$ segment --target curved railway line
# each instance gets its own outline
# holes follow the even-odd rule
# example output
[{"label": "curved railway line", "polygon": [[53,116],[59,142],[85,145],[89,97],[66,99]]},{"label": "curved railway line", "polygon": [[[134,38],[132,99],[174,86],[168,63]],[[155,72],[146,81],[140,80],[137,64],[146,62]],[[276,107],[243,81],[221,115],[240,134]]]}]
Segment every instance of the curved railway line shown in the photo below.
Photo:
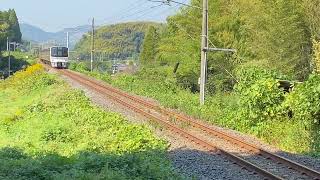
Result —
[{"label": "curved railway line", "polygon": [[[58,73],[62,74],[95,91],[100,93],[125,107],[154,121],[160,124],[169,130],[198,145],[212,153],[216,153],[227,158],[244,169],[251,172],[255,175],[259,175],[265,179],[307,179],[320,180],[320,173],[312,169],[273,153],[267,151],[261,148],[244,141],[239,138],[217,129],[211,128],[208,124],[173,111],[159,106],[154,103],[149,102],[141,98],[134,96],[86,76],[69,70],[58,70]],[[255,161],[249,158],[241,157],[235,153],[216,146],[215,143],[209,140],[210,138],[213,139],[218,138],[227,143],[238,148],[255,157]],[[205,134],[208,138],[204,138],[193,132],[172,122],[172,119],[177,120],[181,123],[185,123],[195,130],[200,131]]]}]

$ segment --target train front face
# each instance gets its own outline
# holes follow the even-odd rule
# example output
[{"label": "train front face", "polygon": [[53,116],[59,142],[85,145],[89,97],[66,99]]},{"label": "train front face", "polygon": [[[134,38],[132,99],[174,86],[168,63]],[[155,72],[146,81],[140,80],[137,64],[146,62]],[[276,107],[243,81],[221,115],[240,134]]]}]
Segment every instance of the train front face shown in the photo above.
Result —
[{"label": "train front face", "polygon": [[50,58],[51,66],[55,68],[67,68],[68,64],[68,48],[66,47],[51,47],[50,50]]}]

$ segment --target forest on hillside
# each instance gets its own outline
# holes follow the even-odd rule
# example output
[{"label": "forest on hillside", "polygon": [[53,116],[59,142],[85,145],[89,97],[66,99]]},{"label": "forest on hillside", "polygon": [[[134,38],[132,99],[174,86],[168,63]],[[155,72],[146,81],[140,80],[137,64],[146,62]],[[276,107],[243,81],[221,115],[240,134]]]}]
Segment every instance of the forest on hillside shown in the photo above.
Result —
[{"label": "forest on hillside", "polygon": [[21,42],[21,39],[22,35],[20,31],[20,28],[17,16],[16,17],[16,13],[14,9],[10,9],[7,11],[0,11],[0,52],[6,49],[6,43],[7,37],[8,37],[10,41],[19,42]]},{"label": "forest on hillside", "polygon": [[[95,33],[95,54],[97,60],[102,59],[109,59],[107,60],[119,59],[123,60],[130,59],[137,59],[139,55],[141,50],[141,46],[143,42],[145,33],[150,25],[160,28],[161,24],[154,23],[148,22],[130,22],[128,23],[124,23],[112,25],[103,26],[97,29]],[[91,45],[91,37],[90,33],[84,35],[82,39],[77,43],[74,50],[75,52],[74,56],[82,60],[90,59]]]},{"label": "forest on hillside", "polygon": [[[219,53],[209,53],[208,72],[208,82],[210,86],[209,91],[218,91],[231,90],[234,84],[239,81],[236,73],[241,69],[249,67],[257,67],[270,70],[275,70],[286,76],[286,79],[297,80],[305,80],[312,71],[319,70],[319,55],[315,58],[317,52],[313,50],[319,49],[320,31],[320,0],[272,0],[268,1],[256,0],[236,0],[232,1],[224,0],[209,0],[209,38],[211,47],[229,48],[233,48],[237,50],[237,54]],[[186,7],[180,10],[177,14],[168,18],[166,30],[161,33],[152,28],[149,29],[141,59],[144,66],[172,66],[180,62],[180,66],[177,72],[178,81],[190,88],[194,90],[198,89],[197,85],[200,69],[200,36],[201,32],[202,12],[198,8]],[[190,5],[201,7],[202,5],[200,0],[192,0]]]}]

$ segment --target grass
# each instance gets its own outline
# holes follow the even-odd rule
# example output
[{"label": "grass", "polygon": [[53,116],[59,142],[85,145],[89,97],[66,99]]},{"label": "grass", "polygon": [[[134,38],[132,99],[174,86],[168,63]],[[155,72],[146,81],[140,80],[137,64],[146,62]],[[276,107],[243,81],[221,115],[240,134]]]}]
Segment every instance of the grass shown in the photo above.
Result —
[{"label": "grass", "polygon": [[0,119],[0,179],[7,179],[180,179],[181,177],[174,172],[170,162],[166,157],[166,151],[169,143],[155,137],[148,127],[130,124],[125,118],[118,114],[111,112],[107,112],[91,104],[81,91],[74,90],[54,76],[45,73],[40,65],[34,65],[6,80],[0,83],[0,96],[1,100]]},{"label": "grass", "polygon": [[[167,75],[169,74],[166,69],[151,69],[153,70],[142,71],[134,75],[127,75],[121,74],[111,78],[111,77],[105,74],[92,73],[85,71],[85,74],[101,79],[123,90],[158,100],[163,106],[176,109],[198,118],[200,118],[216,125],[232,129],[255,136],[268,143],[288,152],[306,154],[312,154],[318,156],[320,153],[312,149],[312,145],[313,140],[309,131],[303,123],[286,118],[270,118],[262,123],[257,123],[253,125],[249,118],[240,118],[240,111],[242,107],[239,106],[239,95],[232,93],[220,93],[212,96],[208,96],[204,106],[199,106],[199,99],[198,95],[177,86],[174,77]],[[82,69],[80,72],[84,72]]]}]

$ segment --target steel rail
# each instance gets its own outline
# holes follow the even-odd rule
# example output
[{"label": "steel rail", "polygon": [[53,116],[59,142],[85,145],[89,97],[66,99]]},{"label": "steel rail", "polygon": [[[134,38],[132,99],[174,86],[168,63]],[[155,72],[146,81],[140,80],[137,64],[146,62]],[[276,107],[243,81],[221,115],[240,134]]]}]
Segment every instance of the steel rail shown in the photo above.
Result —
[{"label": "steel rail", "polygon": [[85,77],[72,73],[68,72],[65,70],[60,70],[63,74],[89,87],[113,100],[122,105],[144,116],[153,120],[158,123],[162,124],[164,126],[168,129],[193,142],[209,150],[210,153],[217,153],[223,155],[232,161],[236,164],[248,170],[259,174],[264,177],[268,179],[283,179],[267,171],[237,156],[218,148],[212,144],[205,141],[174,125],[154,115],[149,112],[143,110],[117,97],[106,92],[106,88],[97,84],[96,83],[84,78]]},{"label": "steel rail", "polygon": [[[207,124],[198,122],[189,117],[184,116],[175,112],[171,111],[141,99],[128,94],[121,91],[115,88],[106,85],[102,85],[92,80],[95,84],[101,87],[106,88],[109,90],[122,96],[124,96],[134,101],[136,101],[148,107],[160,112],[164,113],[169,116],[172,116],[190,124],[194,127],[200,128],[202,130],[210,134],[218,137],[228,141],[248,150],[258,154],[259,155],[263,156],[268,159],[273,159],[271,160],[276,161],[285,165],[290,169],[293,169],[300,172],[302,175],[306,175],[313,178],[315,180],[320,180],[320,173],[310,168],[278,155],[267,151],[263,149],[251,144],[244,141],[236,137],[231,136],[224,132],[220,130],[209,128]],[[76,74],[75,72],[68,70],[68,72]],[[82,77],[90,79],[92,78],[86,77]]]}]

